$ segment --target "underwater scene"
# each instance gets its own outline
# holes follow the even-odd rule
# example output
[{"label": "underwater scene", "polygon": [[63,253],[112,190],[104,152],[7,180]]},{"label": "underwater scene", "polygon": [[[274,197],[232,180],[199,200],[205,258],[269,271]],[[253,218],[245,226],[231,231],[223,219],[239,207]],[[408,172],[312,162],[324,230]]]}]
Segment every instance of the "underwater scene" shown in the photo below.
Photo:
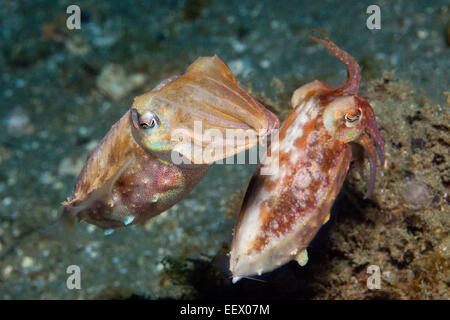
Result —
[{"label": "underwater scene", "polygon": [[448,300],[450,279],[450,88],[450,6],[448,1],[408,1],[200,0],[99,1],[0,0],[0,300],[117,300],[139,299],[154,300],[233,299],[298,300]]}]

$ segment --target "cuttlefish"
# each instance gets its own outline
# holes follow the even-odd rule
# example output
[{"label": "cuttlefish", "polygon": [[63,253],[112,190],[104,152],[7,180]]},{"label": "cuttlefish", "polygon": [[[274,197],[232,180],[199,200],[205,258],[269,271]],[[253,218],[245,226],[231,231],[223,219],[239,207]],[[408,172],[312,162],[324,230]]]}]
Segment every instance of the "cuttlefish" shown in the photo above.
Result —
[{"label": "cuttlefish", "polygon": [[[91,151],[76,181],[75,187],[70,197],[63,204],[63,212],[61,220],[70,224],[76,218],[81,222],[86,222],[107,230],[111,230],[143,222],[163,212],[181,200],[194,188],[214,162],[252,147],[259,140],[269,135],[278,125],[278,119],[239,85],[231,71],[216,54],[212,57],[200,57],[181,75],[164,80],[151,91],[135,98],[133,105],[111,128],[95,149]],[[257,139],[240,138],[236,135],[228,140],[227,136],[229,130],[246,132]],[[213,135],[207,134],[208,130],[215,130]]]},{"label": "cuttlefish", "polygon": [[[240,213],[238,224],[235,230],[230,257],[230,267],[234,283],[241,278],[269,272],[291,260],[296,260],[302,267],[308,260],[306,248],[318,231],[330,218],[330,209],[342,186],[352,160],[362,175],[364,164],[364,153],[368,156],[370,167],[370,178],[365,198],[369,196],[374,188],[377,165],[377,153],[382,165],[384,161],[384,144],[376,124],[374,111],[366,100],[357,96],[361,79],[359,66],[351,55],[337,47],[325,34],[321,33],[326,40],[309,37],[324,46],[328,51],[344,63],[347,69],[347,81],[338,88],[334,88],[323,82],[316,80],[297,89],[293,94],[291,100],[292,111],[281,126],[278,139],[272,139],[271,154],[275,156],[263,158],[259,168],[253,177],[247,190]],[[272,175],[261,174],[263,168]]]}]

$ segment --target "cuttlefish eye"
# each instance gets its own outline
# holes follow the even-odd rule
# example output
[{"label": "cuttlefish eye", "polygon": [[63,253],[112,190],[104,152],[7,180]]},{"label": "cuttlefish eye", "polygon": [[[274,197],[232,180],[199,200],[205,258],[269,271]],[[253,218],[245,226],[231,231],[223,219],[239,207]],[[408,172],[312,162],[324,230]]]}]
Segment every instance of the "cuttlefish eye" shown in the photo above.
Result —
[{"label": "cuttlefish eye", "polygon": [[139,115],[136,109],[132,109],[131,111],[133,124],[135,128],[140,130],[141,132],[145,134],[149,134],[153,133],[156,129],[158,129],[160,125],[160,121],[158,117],[154,113],[150,112],[146,112],[142,115]]},{"label": "cuttlefish eye", "polygon": [[355,110],[357,111],[353,111],[345,114],[344,117],[344,121],[346,126],[348,127],[352,127],[358,124],[360,121],[362,117],[362,110],[360,109]]}]

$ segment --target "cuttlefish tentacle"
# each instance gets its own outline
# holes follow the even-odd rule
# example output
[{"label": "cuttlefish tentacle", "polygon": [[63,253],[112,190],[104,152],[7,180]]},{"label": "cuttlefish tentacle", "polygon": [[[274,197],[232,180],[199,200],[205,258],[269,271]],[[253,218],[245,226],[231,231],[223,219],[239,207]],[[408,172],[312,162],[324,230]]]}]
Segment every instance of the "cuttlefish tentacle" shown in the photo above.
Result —
[{"label": "cuttlefish tentacle", "polygon": [[375,143],[378,155],[380,161],[380,165],[383,167],[385,162],[384,149],[384,143],[380,133],[376,125],[375,119],[374,119],[368,123],[367,131],[372,138]]},{"label": "cuttlefish tentacle", "polygon": [[[365,194],[364,199],[366,199],[372,192],[374,188],[376,178],[377,166],[377,154],[382,167],[385,161],[384,152],[384,143],[376,124],[375,116],[371,107],[366,101],[358,97],[355,97],[355,101],[360,108],[365,110],[365,130],[355,142],[363,147],[369,160],[370,170],[370,175],[368,189]],[[364,160],[357,156],[356,163],[357,169],[362,173],[363,164]]]},{"label": "cuttlefish tentacle", "polygon": [[365,176],[364,172],[365,158],[365,149],[361,145],[356,143],[352,143],[351,145],[352,151],[352,158],[351,160],[361,179],[363,180]]},{"label": "cuttlefish tentacle", "polygon": [[314,37],[309,35],[308,37],[312,40],[321,44],[332,54],[345,64],[347,71],[347,78],[346,82],[334,90],[343,94],[348,94],[357,95],[359,88],[361,79],[361,75],[359,66],[355,59],[349,54],[335,45],[321,30],[317,29],[311,29],[321,34],[325,39],[325,40]]},{"label": "cuttlefish tentacle", "polygon": [[[377,159],[376,152],[371,140],[368,136],[367,134],[363,134],[358,141],[359,144],[363,146],[367,154],[367,158],[369,159],[370,171],[370,176],[367,190],[364,196],[364,199],[368,198],[368,197],[373,191],[375,184],[377,168]],[[359,160],[361,159],[360,157],[357,161],[361,164],[364,160]]]}]

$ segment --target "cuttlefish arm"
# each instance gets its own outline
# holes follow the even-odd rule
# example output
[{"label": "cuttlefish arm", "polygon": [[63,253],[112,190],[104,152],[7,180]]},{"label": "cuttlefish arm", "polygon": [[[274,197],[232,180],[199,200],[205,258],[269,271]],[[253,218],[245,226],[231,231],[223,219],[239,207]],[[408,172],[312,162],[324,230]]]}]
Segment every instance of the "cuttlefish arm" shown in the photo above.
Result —
[{"label": "cuttlefish arm", "polygon": [[51,239],[62,239],[67,238],[67,231],[73,233],[74,229],[74,219],[79,213],[93,205],[96,201],[105,202],[112,201],[112,189],[116,181],[122,174],[136,160],[132,149],[139,146],[133,141],[131,134],[129,120],[129,110],[120,120],[113,125],[109,131],[96,147],[89,153],[85,164],[77,179],[74,189],[70,197],[66,201],[62,202],[63,210],[61,215],[56,223],[39,231],[44,238]]},{"label": "cuttlefish arm", "polygon": [[97,146],[89,154],[82,170],[78,177],[72,194],[62,205],[66,207],[73,207],[80,206],[82,202],[87,200],[94,191],[101,190],[110,191],[114,183],[120,175],[134,160],[133,150],[138,147],[131,135],[129,117],[130,110],[121,117],[121,119],[113,125],[109,131]]}]

